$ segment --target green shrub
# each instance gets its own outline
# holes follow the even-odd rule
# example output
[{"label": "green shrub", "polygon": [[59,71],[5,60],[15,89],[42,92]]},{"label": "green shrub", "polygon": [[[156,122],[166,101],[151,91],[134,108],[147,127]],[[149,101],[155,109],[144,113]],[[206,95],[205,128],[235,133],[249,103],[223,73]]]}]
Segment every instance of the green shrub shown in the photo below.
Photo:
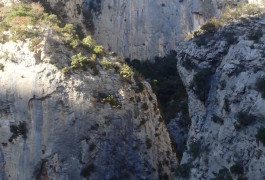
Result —
[{"label": "green shrub", "polygon": [[83,70],[85,67],[85,65],[88,61],[89,60],[88,57],[83,56],[82,53],[78,53],[80,54],[74,55],[71,57],[71,68],[74,69],[82,68]]},{"label": "green shrub", "polygon": [[93,143],[91,143],[89,147],[89,151],[92,151],[96,149],[96,145],[93,141]]},{"label": "green shrub", "polygon": [[139,92],[143,92],[145,89],[145,87],[143,83],[142,82],[138,82],[140,83],[137,83],[137,85]]},{"label": "green shrub", "polygon": [[225,97],[224,102],[224,109],[226,112],[230,112],[231,111],[229,101],[227,97]]},{"label": "green shrub", "polygon": [[4,71],[4,67],[5,67],[1,62],[0,64],[0,71]]},{"label": "green shrub", "polygon": [[114,69],[119,68],[120,64],[121,63],[116,62],[112,62],[112,61],[105,57],[104,56],[101,62],[100,61],[101,66],[105,69],[112,69],[113,68]]},{"label": "green shrub", "polygon": [[97,54],[102,54],[103,52],[103,46],[95,46],[93,50],[94,53]]},{"label": "green shrub", "polygon": [[66,44],[67,44],[74,48],[78,47],[80,44],[79,38],[77,34],[76,35],[76,31],[75,28],[73,24],[67,24],[62,28],[57,28],[57,30],[61,33],[63,42]]},{"label": "green shrub", "polygon": [[71,57],[71,69],[78,70],[78,69],[87,70],[86,65],[88,65],[93,71],[95,76],[97,71],[98,71],[96,65],[96,61],[92,59],[82,55],[82,53],[78,53],[80,54],[74,55]]},{"label": "green shrub", "polygon": [[226,86],[226,81],[224,80],[223,79],[220,83],[220,90],[224,90]]},{"label": "green shrub", "polygon": [[220,26],[221,28],[221,25],[219,21],[215,18],[215,17],[211,19],[201,27],[202,30],[208,32],[215,32]]},{"label": "green shrub", "polygon": [[247,126],[251,124],[255,121],[255,116],[252,115],[247,113],[247,112],[240,111],[237,116],[238,120],[239,123],[244,126]]},{"label": "green shrub", "polygon": [[10,125],[10,131],[12,134],[12,135],[9,139],[10,142],[14,141],[12,140],[15,139],[20,135],[25,139],[27,138],[27,134],[28,130],[26,124],[26,123],[24,120],[23,122],[19,122],[19,125]]},{"label": "green shrub", "polygon": [[95,166],[92,162],[91,164],[89,164],[82,168],[81,172],[81,176],[86,178],[90,176],[94,171],[95,170]]},{"label": "green shrub", "polygon": [[150,149],[152,146],[152,140],[148,138],[146,140],[146,145],[147,149]]},{"label": "green shrub", "polygon": [[29,45],[29,49],[30,51],[34,51],[35,47],[39,44],[41,44],[39,43],[43,40],[42,39],[41,37],[35,37],[31,39]]},{"label": "green shrub", "polygon": [[119,73],[123,79],[129,82],[131,82],[131,76],[133,75],[133,71],[127,64],[123,64],[120,69],[119,72]]},{"label": "green shrub", "polygon": [[249,39],[255,41],[253,42],[257,43],[261,40],[260,39],[263,35],[262,29],[257,29],[259,30],[251,30],[249,33],[248,37]]},{"label": "green shrub", "polygon": [[190,144],[189,147],[188,153],[195,159],[201,154],[203,150],[201,146],[201,142],[198,140],[199,141],[195,141]]},{"label": "green shrub", "polygon": [[206,69],[205,69],[199,72],[194,76],[192,84],[194,93],[197,95],[198,99],[204,102],[207,100],[209,91],[210,89],[210,80],[212,73],[210,70]]},{"label": "green shrub", "polygon": [[205,36],[201,36],[196,38],[195,37],[194,41],[198,47],[204,46],[207,45],[208,41],[207,41]]},{"label": "green shrub", "polygon": [[179,178],[189,178],[190,176],[190,170],[192,167],[191,163],[186,163],[179,165],[175,171],[175,175]]},{"label": "green shrub", "polygon": [[147,120],[143,118],[142,119],[140,123],[140,126],[142,126],[146,124]]},{"label": "green shrub", "polygon": [[265,99],[265,78],[261,78],[257,80],[256,83],[256,90],[260,92],[263,99]]},{"label": "green shrub", "polygon": [[71,68],[69,67],[63,67],[65,68],[61,68],[63,69],[61,70],[64,75],[69,75],[71,70]]},{"label": "green shrub", "polygon": [[233,165],[230,167],[230,169],[231,173],[239,175],[244,174],[244,169],[242,165],[243,164],[237,163]]},{"label": "green shrub", "polygon": [[82,40],[82,44],[86,47],[89,47],[87,48],[92,49],[95,45],[96,44],[93,38],[91,38],[93,37],[89,35],[87,36]]},{"label": "green shrub", "polygon": [[230,45],[234,44],[238,42],[237,39],[235,32],[226,32],[225,31],[224,36],[228,44]]},{"label": "green shrub", "polygon": [[255,136],[258,143],[259,141],[262,142],[263,146],[265,146],[265,128],[264,127],[260,127],[257,132],[256,136]]},{"label": "green shrub", "polygon": [[121,105],[117,98],[116,99],[115,95],[109,95],[106,97],[101,99],[101,103],[110,103],[111,107],[114,108],[121,108]]},{"label": "green shrub", "polygon": [[213,115],[212,120],[213,122],[218,123],[222,125],[224,124],[224,120],[218,116],[217,115]]},{"label": "green shrub", "polygon": [[218,173],[213,172],[213,173],[215,176],[215,180],[233,180],[233,179],[228,169],[224,167],[225,168],[220,169]]},{"label": "green shrub", "polygon": [[142,105],[142,109],[145,111],[149,109],[147,108],[149,108],[147,103],[145,103]]}]

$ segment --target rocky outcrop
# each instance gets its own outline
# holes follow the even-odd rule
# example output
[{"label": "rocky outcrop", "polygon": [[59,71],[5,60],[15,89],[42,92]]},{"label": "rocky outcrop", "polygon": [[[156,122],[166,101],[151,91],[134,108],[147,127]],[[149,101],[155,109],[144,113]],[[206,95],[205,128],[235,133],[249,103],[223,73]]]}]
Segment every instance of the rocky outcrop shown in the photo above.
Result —
[{"label": "rocky outcrop", "polygon": [[[242,18],[242,21],[226,26],[214,33],[206,33],[183,43],[178,50],[178,70],[187,90],[189,98],[189,110],[192,121],[190,129],[187,150],[184,154],[181,162],[182,166],[190,169],[190,179],[210,179],[216,177],[222,178],[227,177],[227,179],[231,178],[264,179],[265,169],[265,147],[260,141],[257,136],[259,128],[265,125],[265,108],[264,89],[260,88],[264,82],[263,80],[265,73],[264,65],[265,35],[264,37],[265,17]],[[180,175],[187,177],[187,174],[180,174]]]},{"label": "rocky outcrop", "polygon": [[[149,84],[143,81],[143,86],[140,91],[134,80],[130,83],[123,80],[119,74],[113,69],[105,70],[100,64],[102,56],[97,59],[96,67],[98,71],[97,76],[92,70],[77,72],[69,76],[63,75],[59,68],[67,66],[70,61],[70,57],[77,52],[62,44],[55,31],[49,29],[43,29],[42,40],[35,48],[34,52],[29,51],[28,46],[29,40],[4,43],[0,45],[2,71],[0,71],[0,144],[0,179],[127,179],[159,179],[157,177],[172,178],[172,171],[177,164],[175,154],[172,150],[168,133],[164,124],[160,119],[160,115],[155,96],[152,92]],[[123,61],[108,54],[103,55],[111,61]],[[111,100],[104,101],[110,95]]]},{"label": "rocky outcrop", "polygon": [[[155,56],[163,56],[172,50],[176,50],[178,43],[183,40],[187,33],[200,27],[208,19],[214,16],[218,16],[221,10],[228,4],[235,5],[239,2],[248,2],[244,0],[240,1],[236,0],[224,0],[220,1],[214,0],[167,0],[163,1],[153,0],[130,1],[124,0],[98,0],[100,1],[90,0],[58,1],[42,0],[43,3],[52,7],[57,13],[61,13],[61,17],[66,17],[70,21],[80,25],[85,24],[88,29],[92,31],[98,43],[126,58],[144,60],[153,60]],[[258,3],[263,0],[252,0],[253,3]]]}]

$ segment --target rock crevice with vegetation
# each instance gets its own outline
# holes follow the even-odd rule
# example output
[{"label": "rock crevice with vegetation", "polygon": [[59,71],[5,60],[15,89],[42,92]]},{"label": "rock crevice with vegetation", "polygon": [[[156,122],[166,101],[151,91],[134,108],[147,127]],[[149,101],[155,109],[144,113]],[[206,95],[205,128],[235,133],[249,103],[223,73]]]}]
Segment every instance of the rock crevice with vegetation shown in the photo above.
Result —
[{"label": "rock crevice with vegetation", "polygon": [[265,115],[264,82],[265,70],[264,51],[265,33],[264,29],[265,23],[265,15],[260,15],[252,17],[246,16],[240,20],[215,29],[214,31],[205,31],[201,34],[190,40],[185,41],[178,49],[178,71],[188,93],[189,112],[191,119],[191,125],[188,136],[187,149],[184,153],[181,161],[181,165],[177,170],[178,177],[188,177],[191,179],[243,179],[264,179],[265,169],[264,163],[265,159],[265,148],[263,142]]}]

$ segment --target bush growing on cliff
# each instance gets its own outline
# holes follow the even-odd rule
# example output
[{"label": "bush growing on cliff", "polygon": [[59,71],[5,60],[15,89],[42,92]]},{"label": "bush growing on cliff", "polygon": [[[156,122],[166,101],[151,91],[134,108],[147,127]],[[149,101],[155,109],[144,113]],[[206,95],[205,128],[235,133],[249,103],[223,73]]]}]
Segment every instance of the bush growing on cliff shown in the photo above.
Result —
[{"label": "bush growing on cliff", "polygon": [[207,32],[211,32],[211,33],[216,31],[220,26],[221,28],[221,25],[219,21],[215,18],[215,17],[211,19],[201,27],[202,30]]},{"label": "bush growing on cliff", "polygon": [[244,169],[241,163],[236,163],[230,167],[230,169],[231,173],[235,174],[240,175],[244,173]]},{"label": "bush growing on cliff", "polygon": [[263,99],[265,99],[265,78],[261,78],[257,80],[256,83],[256,90],[260,92]]},{"label": "bush growing on cliff", "polygon": [[[221,14],[219,18],[213,17],[215,18],[212,18],[201,27],[201,31],[202,30],[205,32],[213,33],[214,32],[219,28],[225,25],[226,24],[230,23],[239,19],[243,16],[246,15],[257,15],[262,13],[264,9],[264,7],[259,7],[259,5],[255,4],[249,4],[239,3],[235,8],[231,8],[228,4],[228,7],[227,5],[223,13]],[[195,33],[193,32],[191,36],[192,37],[196,37]],[[200,31],[197,31],[201,33],[198,34],[202,34]]]},{"label": "bush growing on cliff", "polygon": [[263,145],[264,147],[265,145],[265,128],[263,127],[262,127],[258,128],[258,130],[256,136],[255,136],[258,143],[260,141]]},{"label": "bush growing on cliff", "polygon": [[20,121],[18,125],[10,125],[10,131],[12,134],[12,135],[9,139],[10,143],[11,142],[19,136],[21,135],[25,140],[27,137],[27,133],[28,131],[27,126],[25,121],[21,122]]},{"label": "bush growing on cliff", "polygon": [[240,111],[237,116],[238,120],[239,123],[244,126],[248,126],[249,125],[255,121],[255,116],[252,115],[246,112]]},{"label": "bush growing on cliff", "polygon": [[93,50],[94,53],[99,55],[100,54],[104,53],[103,52],[103,46],[95,46]]},{"label": "bush growing on cliff", "polygon": [[188,153],[195,159],[201,154],[203,150],[201,145],[201,141],[197,140],[199,141],[195,141],[190,144],[189,147]]},{"label": "bush growing on cliff", "polygon": [[257,43],[261,40],[260,39],[263,35],[262,29],[258,29],[256,30],[254,29],[250,31],[248,35],[248,37],[249,39],[255,41],[253,42]]},{"label": "bush growing on cliff", "polygon": [[213,115],[212,120],[213,122],[223,125],[224,124],[224,120],[218,116],[217,115]]},{"label": "bush growing on cliff", "polygon": [[86,178],[90,176],[94,171],[95,170],[95,166],[92,162],[91,164],[89,164],[82,168],[81,172],[81,176]]},{"label": "bush growing on cliff", "polygon": [[112,94],[110,95],[106,96],[108,97],[104,97],[100,100],[101,102],[101,103],[105,104],[106,103],[110,103],[111,107],[114,108],[121,108],[121,104],[120,103],[116,97],[116,96]]},{"label": "bush growing on cliff", "polygon": [[197,95],[198,99],[204,102],[207,100],[209,91],[210,89],[210,80],[212,73],[209,69],[205,69],[200,71],[195,75],[191,84],[193,88],[194,93]]},{"label": "bush growing on cliff", "polygon": [[131,82],[131,78],[133,74],[133,70],[126,64],[123,64],[120,69],[119,72],[119,73],[123,79],[129,82]]},{"label": "bush growing on cliff", "polygon": [[89,47],[87,48],[92,49],[95,45],[96,44],[94,40],[91,35],[86,36],[82,41],[82,43],[85,47]]},{"label": "bush growing on cliff", "polygon": [[5,67],[1,62],[0,64],[0,71],[4,71],[4,67]]},{"label": "bush growing on cliff", "polygon": [[224,167],[225,168],[220,169],[218,173],[214,172],[213,173],[215,176],[215,180],[233,180],[233,179],[228,169]]},{"label": "bush growing on cliff", "polygon": [[190,163],[187,163],[179,165],[175,171],[176,176],[180,178],[189,178],[190,176],[190,169],[192,168],[192,164]]}]

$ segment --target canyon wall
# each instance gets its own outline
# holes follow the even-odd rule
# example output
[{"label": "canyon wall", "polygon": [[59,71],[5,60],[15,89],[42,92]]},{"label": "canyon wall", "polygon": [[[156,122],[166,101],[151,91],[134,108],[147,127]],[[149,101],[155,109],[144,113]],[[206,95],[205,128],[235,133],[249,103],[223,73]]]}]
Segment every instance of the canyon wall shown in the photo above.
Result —
[{"label": "canyon wall", "polygon": [[[265,90],[264,86],[265,80],[264,57],[265,59],[264,49],[265,35],[264,37],[265,15],[259,17],[247,18],[240,22],[234,23],[223,28],[214,33],[206,33],[184,43],[178,47],[178,70],[188,93],[189,99],[189,110],[192,121],[188,137],[187,149],[183,156],[181,164],[190,172],[190,179],[210,179],[214,178],[229,179],[265,179],[265,148],[264,137],[265,129],[263,128],[265,123],[265,103],[264,94]],[[186,175],[180,173],[180,177]]]},{"label": "canyon wall", "polygon": [[[86,71],[76,72],[71,75],[64,75],[60,69],[63,67],[67,67],[76,51],[64,45],[56,32],[50,29],[42,29],[42,40],[34,49],[34,53],[28,49],[29,39],[23,42],[19,40],[15,42],[10,41],[0,43],[0,86],[0,179],[19,179],[23,180],[34,179],[155,179],[161,176],[171,178],[177,163],[175,152],[173,152],[168,132],[161,118],[156,98],[147,82],[143,81],[141,92],[134,80],[130,83],[124,81],[114,69],[104,69],[99,63],[102,57],[97,59],[97,76],[89,67]],[[104,53],[105,58],[112,62],[118,61],[123,62],[118,58]],[[112,99],[109,103],[106,99],[110,94]]]},{"label": "canyon wall", "polygon": [[[41,2],[48,4],[63,17],[67,17],[69,22],[74,22],[78,24],[85,24],[86,28],[92,32],[98,43],[122,56],[126,58],[144,60],[153,60],[155,56],[163,56],[172,50],[176,50],[177,45],[184,39],[188,32],[199,28],[208,19],[214,16],[218,16],[221,10],[228,4],[232,6],[240,2],[248,2],[244,0],[239,1],[235,0],[176,0],[143,0],[139,1],[121,0],[85,0],[63,1],[58,0],[54,1],[46,0],[42,0]],[[259,3],[263,0],[252,0],[251,3]]]}]

